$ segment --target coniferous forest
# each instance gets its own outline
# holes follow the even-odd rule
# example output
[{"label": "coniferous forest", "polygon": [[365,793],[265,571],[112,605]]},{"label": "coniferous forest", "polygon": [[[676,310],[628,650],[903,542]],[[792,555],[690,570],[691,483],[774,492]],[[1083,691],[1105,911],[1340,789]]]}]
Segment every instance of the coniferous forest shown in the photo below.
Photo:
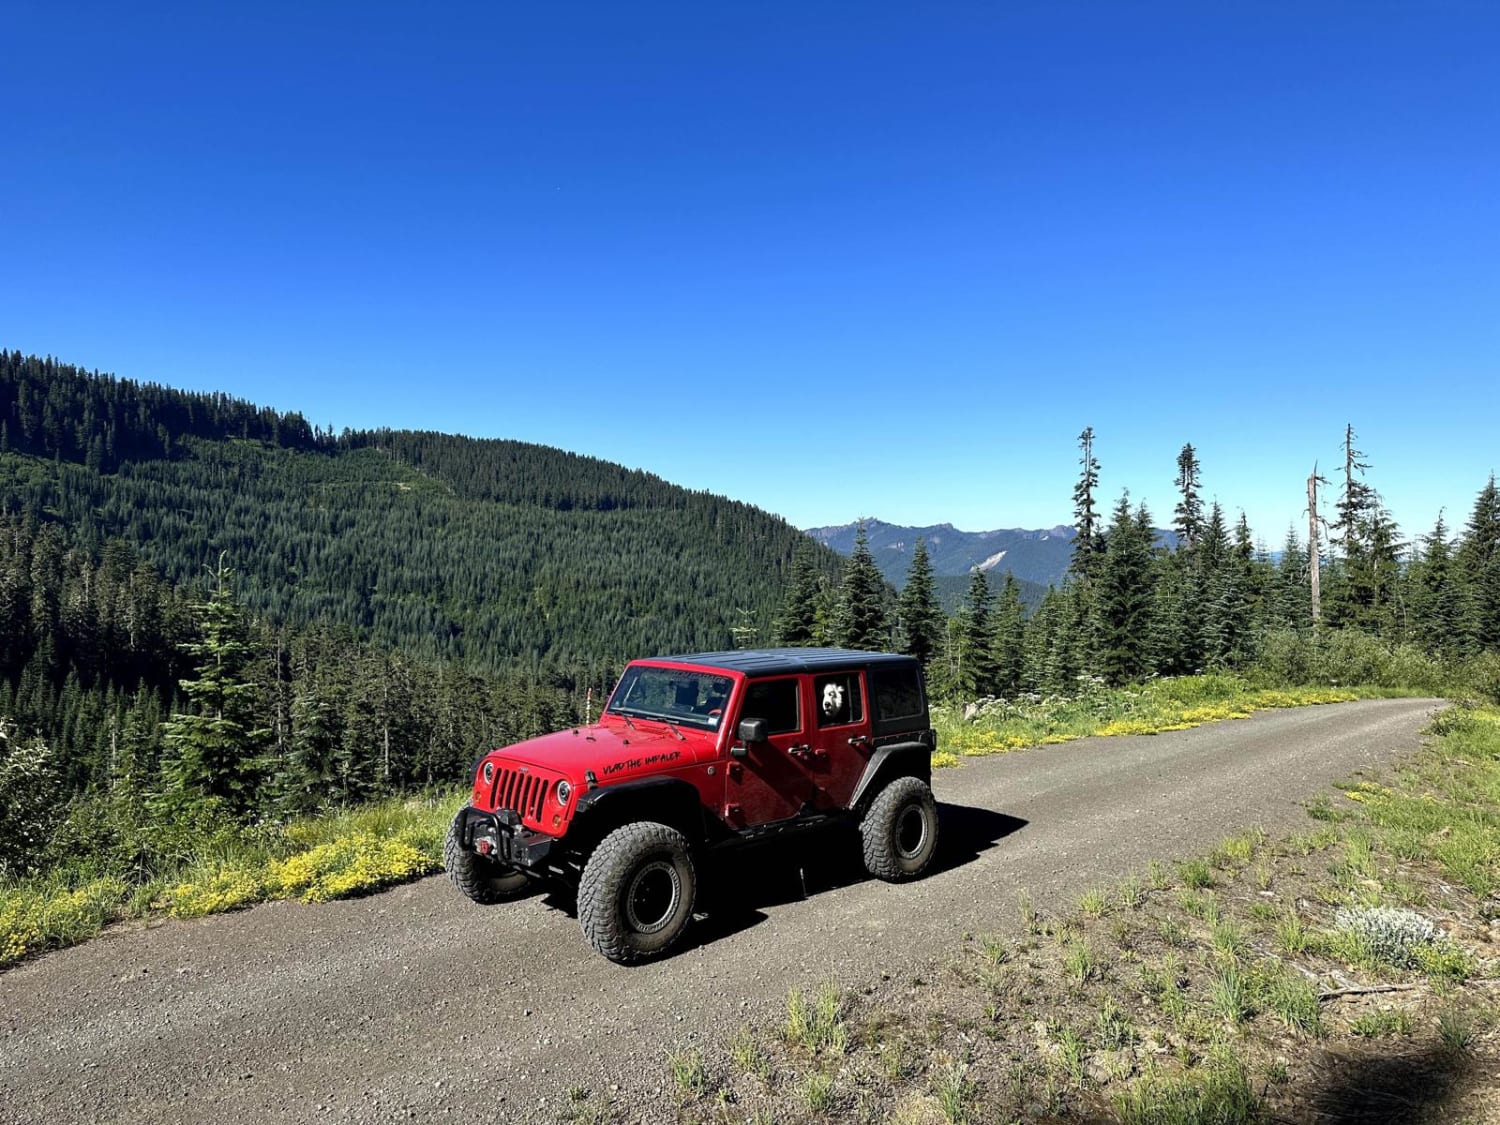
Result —
[{"label": "coniferous forest", "polygon": [[1452,664],[1500,649],[1500,498],[1493,479],[1483,486],[1465,523],[1404,539],[1383,506],[1351,428],[1317,546],[1322,601],[1314,624],[1308,543],[1290,533],[1273,558],[1245,522],[1202,500],[1202,469],[1190,444],[1177,455],[1176,548],[1158,547],[1151,514],[1124,494],[1105,512],[1093,430],[1081,434],[1072,573],[1033,609],[1012,578],[997,591],[976,571],[959,613],[945,615],[927,555],[920,543],[899,596],[883,579],[862,536],[847,562],[761,510],[594,459],[539,446],[392,430],[332,433],[236,399],[134,383],[11,352],[0,354],[0,876],[19,876],[81,854],[142,879],[179,861],[219,825],[261,823],[461,780],[482,749],[580,721],[603,700],[624,662],[639,655],[775,643],[902,649],[924,659],[935,695],[954,700],[1060,693],[1208,670],[1256,670],[1286,682],[1327,678],[1331,650],[1343,675],[1360,674],[1349,653]]}]

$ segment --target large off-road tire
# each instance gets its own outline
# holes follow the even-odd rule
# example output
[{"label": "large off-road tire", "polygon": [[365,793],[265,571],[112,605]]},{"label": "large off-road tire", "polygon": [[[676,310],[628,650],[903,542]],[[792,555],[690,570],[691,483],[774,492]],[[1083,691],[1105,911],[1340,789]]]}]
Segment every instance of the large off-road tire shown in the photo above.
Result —
[{"label": "large off-road tire", "polygon": [[912,879],[921,874],[930,863],[936,851],[938,832],[938,819],[935,799],[928,785],[917,777],[901,777],[892,781],[875,797],[860,824],[865,866],[871,874],[885,881],[896,882]]},{"label": "large off-road tire", "polygon": [[688,841],[680,832],[664,824],[646,821],[621,826],[603,839],[585,865],[578,889],[578,920],[589,945],[609,959],[620,964],[637,963],[665,953],[681,936],[692,917],[697,878]]},{"label": "large off-road tire", "polygon": [[454,829],[450,827],[445,843],[444,854],[444,866],[453,882],[468,898],[481,905],[491,905],[514,898],[526,890],[531,880],[524,874],[508,866],[486,858],[461,846]]}]

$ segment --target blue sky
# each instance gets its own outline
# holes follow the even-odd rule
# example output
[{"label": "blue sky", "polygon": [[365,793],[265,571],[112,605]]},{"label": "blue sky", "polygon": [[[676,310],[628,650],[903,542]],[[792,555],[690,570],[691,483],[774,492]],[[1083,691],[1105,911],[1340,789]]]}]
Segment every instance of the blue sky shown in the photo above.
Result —
[{"label": "blue sky", "polygon": [[341,428],[389,425],[531,440],[593,454],[762,505],[805,526],[865,517],[976,528],[1067,522],[1079,430],[1095,426],[1106,502],[1126,487],[1169,519],[1175,454],[1185,440],[1199,446],[1206,487],[1274,546],[1297,515],[1311,462],[1334,463],[1344,423],[1356,425],[1377,486],[1407,533],[1425,532],[1442,506],[1458,524],[1500,457],[1500,87],[1494,65],[1500,10],[1494,3],[1201,4],[418,4],[90,5],[9,1],[0,11],[7,75],[0,89],[0,345],[179,387],[224,390]]}]

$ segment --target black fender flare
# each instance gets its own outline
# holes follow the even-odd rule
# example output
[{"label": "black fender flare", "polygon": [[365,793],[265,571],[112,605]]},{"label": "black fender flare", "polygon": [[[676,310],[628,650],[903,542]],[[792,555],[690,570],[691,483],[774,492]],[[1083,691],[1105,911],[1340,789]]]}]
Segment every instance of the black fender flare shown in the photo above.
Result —
[{"label": "black fender flare", "polygon": [[625,782],[590,789],[579,797],[565,837],[566,847],[587,854],[610,832],[623,824],[635,821],[654,821],[666,824],[682,832],[693,845],[701,844],[707,838],[707,825],[699,791],[690,783],[679,778],[659,777]]},{"label": "black fender flare", "polygon": [[877,794],[890,781],[901,776],[913,776],[930,785],[932,772],[931,757],[933,748],[927,741],[902,741],[878,746],[868,762],[851,798],[850,810],[859,816]]}]

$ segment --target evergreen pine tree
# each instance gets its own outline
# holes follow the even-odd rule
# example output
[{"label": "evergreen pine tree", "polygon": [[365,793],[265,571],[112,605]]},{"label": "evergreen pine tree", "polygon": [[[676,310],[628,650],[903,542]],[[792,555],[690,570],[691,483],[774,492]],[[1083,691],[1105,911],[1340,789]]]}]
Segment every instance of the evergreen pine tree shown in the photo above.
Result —
[{"label": "evergreen pine tree", "polygon": [[1500,647],[1500,493],[1493,473],[1476,499],[1457,558],[1465,587],[1464,610],[1464,631],[1471,647],[1482,650]]},{"label": "evergreen pine tree", "polygon": [[196,606],[200,624],[199,638],[182,646],[196,667],[196,678],[184,678],[179,685],[193,707],[177,713],[165,724],[164,735],[169,755],[169,778],[172,789],[190,800],[215,798],[233,813],[244,813],[252,803],[259,765],[259,757],[269,731],[258,725],[254,702],[255,687],[247,675],[252,655],[243,613],[229,585],[231,572],[221,559],[215,573],[212,595]]},{"label": "evergreen pine tree", "polygon": [[854,551],[846,567],[839,595],[837,618],[837,644],[852,649],[878,651],[888,646],[889,636],[885,605],[886,585],[871,553],[863,524],[857,531]]},{"label": "evergreen pine tree", "polygon": [[1422,539],[1422,556],[1411,564],[1412,626],[1417,639],[1430,653],[1453,653],[1461,648],[1464,639],[1463,622],[1464,615],[1463,592],[1453,558],[1453,550],[1446,524],[1441,511],[1432,531]]},{"label": "evergreen pine tree", "polygon": [[993,647],[992,605],[993,593],[984,572],[974,567],[966,596],[958,616],[957,634],[958,656],[957,688],[965,700],[972,700],[995,693],[995,665]]},{"label": "evergreen pine tree", "polygon": [[943,615],[937,601],[932,567],[924,541],[919,537],[916,541],[906,582],[898,600],[898,612],[904,635],[904,652],[918,658],[925,666],[930,664],[941,640],[943,625]]},{"label": "evergreen pine tree", "polygon": [[1116,506],[1105,542],[1105,551],[1099,574],[1095,611],[1098,620],[1099,671],[1111,684],[1120,684],[1144,677],[1150,670],[1150,630],[1154,581],[1150,517],[1143,504],[1133,515],[1127,491]]},{"label": "evergreen pine tree", "polygon": [[993,616],[994,622],[991,650],[994,673],[994,689],[996,694],[1009,698],[1021,692],[1025,676],[1025,659],[1026,622],[1019,586],[1013,574],[1007,573],[996,603]]},{"label": "evergreen pine tree", "polygon": [[807,646],[815,643],[817,608],[820,578],[809,542],[798,543],[793,555],[790,578],[782,608],[776,619],[774,627],[778,644],[786,646]]},{"label": "evergreen pine tree", "polygon": [[1183,446],[1177,458],[1178,473],[1175,482],[1180,498],[1175,510],[1175,526],[1180,546],[1190,548],[1196,541],[1202,528],[1202,503],[1199,492],[1200,484],[1200,467],[1193,444],[1189,443]]},{"label": "evergreen pine tree", "polygon": [[1069,571],[1071,575],[1084,582],[1092,578],[1103,549],[1094,495],[1099,481],[1099,464],[1093,453],[1094,430],[1087,426],[1079,436],[1081,472],[1073,494],[1076,535]]},{"label": "evergreen pine tree", "polygon": [[1299,632],[1306,631],[1310,624],[1308,609],[1308,555],[1294,528],[1289,527],[1281,556],[1272,579],[1270,601],[1270,618],[1277,627],[1293,629]]}]

